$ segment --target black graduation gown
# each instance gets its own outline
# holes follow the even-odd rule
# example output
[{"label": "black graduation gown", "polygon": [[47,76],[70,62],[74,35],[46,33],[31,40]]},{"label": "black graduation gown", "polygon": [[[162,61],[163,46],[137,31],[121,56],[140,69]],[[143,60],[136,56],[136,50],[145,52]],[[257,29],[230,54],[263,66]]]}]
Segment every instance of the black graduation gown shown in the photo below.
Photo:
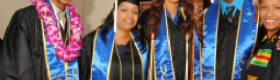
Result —
[{"label": "black graduation gown", "polygon": [[1,50],[2,42],[3,42],[1,38],[0,39],[0,52]]},{"label": "black graduation gown", "polygon": [[[268,64],[266,75],[264,80],[279,80],[280,78],[280,52],[275,45],[276,43],[272,46],[274,46],[273,53],[271,57],[271,59],[269,65]],[[278,38],[280,35],[280,31],[279,30],[277,34],[276,34]],[[279,41],[279,39],[276,40]]]},{"label": "black graduation gown", "polygon": [[[236,12],[236,15],[233,17],[230,15],[227,16],[222,14],[222,10],[220,14],[219,27],[218,34],[218,38],[217,59],[217,79],[222,80],[229,80],[231,79],[232,69],[234,55],[236,39],[237,35],[236,35],[238,27],[240,11],[238,9]],[[231,21],[228,19],[231,18]]]},{"label": "black graduation gown", "polygon": [[[183,35],[181,27],[180,27],[184,21],[184,20],[180,12],[180,15],[178,21],[178,25],[175,25],[175,23],[173,23],[172,19],[168,17],[168,25],[171,44],[171,50],[172,51],[174,65],[173,65],[175,70],[176,80],[184,80],[185,76],[186,65],[186,52],[185,37]],[[141,25],[144,30],[145,33],[147,33],[148,22],[150,22],[150,9],[147,9],[141,16],[140,21]],[[189,47],[190,54],[192,50],[191,48],[191,44]],[[191,62],[191,58],[189,58],[189,62]],[[191,68],[190,66],[189,69]],[[150,52],[149,50],[148,52]],[[149,43],[149,40],[148,41]]]},{"label": "black graduation gown", "polygon": [[[84,37],[83,40],[83,48],[80,52],[81,54],[78,60],[80,72],[80,80],[89,80],[91,77],[90,72],[92,64],[92,52],[93,42],[96,32],[97,31],[94,31]],[[130,46],[129,42],[126,46],[124,53],[120,53],[122,64],[122,80],[132,80],[132,66],[131,53]],[[107,74],[110,75],[110,80],[120,80],[120,74],[119,61],[117,55],[118,55],[116,51],[117,51],[115,47],[114,46],[113,55],[111,66],[111,74]],[[132,47],[134,56],[134,65],[135,69],[134,76],[134,80],[140,80],[142,79],[141,72],[142,71],[141,66],[141,60],[138,54],[138,52],[136,47],[133,43]],[[105,49],[103,50],[107,50],[109,49]],[[147,73],[149,72],[145,72],[143,73]],[[99,46],[94,46],[97,47]]]},{"label": "black graduation gown", "polygon": [[280,78],[280,51],[275,48],[273,53],[272,56],[271,61],[268,66],[265,79],[263,80],[279,80]]},{"label": "black graduation gown", "polygon": [[[257,80],[278,80],[280,79],[279,75],[280,76],[278,67],[280,67],[279,64],[279,58],[280,60],[279,53],[280,53],[275,44],[278,42],[278,36],[280,35],[280,31],[278,31],[274,36],[273,41],[272,39],[268,39],[260,41],[257,45],[253,55],[250,59],[247,60],[245,66],[243,68],[242,73],[241,80],[247,80],[249,78],[257,78]],[[263,66],[257,65],[253,63],[253,58],[256,58],[257,53],[261,50],[266,50],[271,51],[271,58],[269,58],[268,62],[268,66]]]},{"label": "black graduation gown", "polygon": [[[3,44],[0,56],[0,80],[48,80],[47,73],[45,62],[43,41],[42,37],[41,22],[38,17],[37,11],[36,10],[34,6],[30,6],[23,8],[15,12],[7,29],[4,37]],[[65,35],[64,32],[62,32],[62,35]]]}]

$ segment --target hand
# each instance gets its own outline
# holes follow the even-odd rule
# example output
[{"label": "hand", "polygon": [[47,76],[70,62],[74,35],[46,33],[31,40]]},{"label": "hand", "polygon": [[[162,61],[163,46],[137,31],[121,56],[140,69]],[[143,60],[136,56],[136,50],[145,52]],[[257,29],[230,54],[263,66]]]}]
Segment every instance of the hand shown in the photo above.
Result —
[{"label": "hand", "polygon": [[277,46],[277,50],[280,50],[280,36],[278,36],[278,41],[276,45]]}]

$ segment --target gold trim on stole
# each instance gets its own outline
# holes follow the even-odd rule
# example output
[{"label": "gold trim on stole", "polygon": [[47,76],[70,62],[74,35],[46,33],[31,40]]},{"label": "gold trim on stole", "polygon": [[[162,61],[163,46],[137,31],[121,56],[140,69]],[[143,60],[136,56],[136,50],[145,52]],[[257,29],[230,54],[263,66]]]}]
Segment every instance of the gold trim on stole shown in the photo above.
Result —
[{"label": "gold trim on stole", "polygon": [[93,64],[94,60],[94,44],[96,43],[96,39],[98,35],[99,31],[99,29],[97,29],[95,33],[95,34],[92,45],[92,61],[90,67],[91,65],[90,70],[90,80],[92,80],[92,66],[94,63]]},{"label": "gold trim on stole", "polygon": [[[236,64],[236,54],[238,43],[238,38],[239,34],[238,36],[240,30],[241,24],[241,20],[243,12],[243,10],[241,9],[239,21],[239,22],[238,26],[239,24],[238,29],[236,40],[235,50],[234,55],[234,62],[232,68],[232,75],[231,73],[232,77],[231,75],[231,80],[234,80],[235,64]],[[257,28],[255,34],[255,47],[254,45],[252,50],[254,50],[251,52],[251,56],[252,55],[255,49],[255,48],[257,41],[258,31],[259,27],[258,23],[259,25],[259,14],[257,14],[258,16],[257,24]]]},{"label": "gold trim on stole", "polygon": [[[189,55],[188,57],[189,53],[189,42],[188,41],[189,35],[188,33],[185,37],[186,45],[185,44],[186,48],[186,67],[185,76],[185,80],[188,80],[189,78],[189,73],[188,75],[189,71],[189,67],[188,69],[189,63],[188,59],[189,61]],[[191,70],[192,80],[194,80],[194,69],[193,71],[194,65],[194,36],[195,36],[193,33],[192,42],[191,41],[192,45],[192,47],[191,45],[192,49],[191,60],[192,58],[191,63],[192,69]],[[184,21],[186,21],[186,17],[184,13],[185,12],[183,7],[180,7],[180,11],[183,17]],[[195,28],[194,31],[195,33]]]},{"label": "gold trim on stole", "polygon": [[[200,41],[199,44],[199,67],[200,75],[199,73],[200,79],[201,80],[203,80],[202,74],[203,76],[202,66],[203,52],[203,48],[202,47],[203,42],[201,43]],[[207,8],[203,13],[203,25],[205,24],[206,13],[208,10]],[[204,25],[203,27],[202,25],[202,28],[201,32],[203,36],[203,32],[204,30],[203,29]]]},{"label": "gold trim on stole", "polygon": [[114,48],[115,40],[113,40],[113,44],[111,50],[111,54],[110,59],[108,65],[109,63],[108,67],[108,71],[107,75],[108,75],[106,80],[110,80],[111,76],[110,78],[111,72],[111,66],[113,53]]},{"label": "gold trim on stole", "polygon": [[[189,71],[188,69],[189,69],[188,65],[189,66],[188,58],[189,59],[188,57],[189,53],[187,52],[189,52],[188,48],[189,50],[188,37],[189,39],[189,34],[186,34],[185,36],[185,40],[186,44],[185,42],[186,49],[185,56],[186,54],[185,58],[186,56],[186,63],[185,76],[185,80],[188,80],[189,78],[189,73],[188,75]],[[186,17],[184,13],[184,8],[182,7],[180,7],[180,11],[183,17],[184,21],[186,21]]]},{"label": "gold trim on stole", "polygon": [[[259,33],[258,34],[259,28],[259,23],[260,25],[259,20],[260,22],[259,12],[257,12],[257,28],[255,36],[255,43],[253,47],[252,51],[250,55],[250,57],[252,57],[255,51],[255,49],[257,45],[257,41]],[[259,5],[258,5],[257,9],[258,8],[257,10],[259,10]]]},{"label": "gold trim on stole", "polygon": [[[236,34],[237,34],[236,37],[236,41],[235,45],[236,43],[235,47],[233,64],[232,69],[231,80],[235,79],[234,78],[234,73],[236,61],[236,50],[238,49],[236,49],[238,45],[238,41],[239,33],[241,25],[241,20],[243,12],[242,8],[240,12],[238,27],[238,30]],[[216,63],[217,57],[216,59],[217,49],[217,39],[218,35],[217,32],[218,34],[219,22],[220,8],[220,2],[218,5],[218,18],[217,22],[216,26],[217,24],[216,32],[216,36],[215,45],[216,43],[215,48],[216,48],[215,51],[215,68],[216,68]],[[259,15],[258,18],[257,24],[260,24],[259,23]],[[215,74],[215,78],[216,76],[217,72],[216,74],[216,69],[215,70],[214,68]],[[258,39],[255,39],[255,43],[256,41]],[[257,32],[258,32],[258,27],[257,28]],[[256,36],[259,34],[257,33],[258,34],[254,35]],[[205,19],[205,15],[204,13],[204,17]],[[253,49],[254,51],[255,46]],[[258,26],[260,25],[256,25]]]},{"label": "gold trim on stole", "polygon": [[133,36],[131,32],[131,36],[133,40],[134,44],[136,47],[139,57],[141,61],[141,80],[143,80],[143,72],[144,74],[143,69],[143,60],[141,54],[141,52],[138,47],[136,41],[135,41]]},{"label": "gold trim on stole", "polygon": [[64,62],[64,70],[66,75],[64,76],[66,76],[66,80],[69,80],[68,75],[67,76],[68,72],[68,65],[69,67],[68,62]]},{"label": "gold trim on stole", "polygon": [[220,3],[218,3],[218,7],[217,20],[216,25],[215,38],[215,56],[214,60],[215,58],[214,62],[215,60],[214,65],[214,80],[218,80],[216,78],[217,73],[216,70],[216,66],[217,62],[216,64],[217,60],[217,54],[218,40],[218,32],[219,28],[220,14]]},{"label": "gold trim on stole", "polygon": [[168,20],[166,12],[166,8],[164,4],[164,7],[165,15],[164,15],[166,19],[166,33],[168,41],[168,44],[169,52],[171,59],[171,63],[173,74],[173,80],[176,80],[176,76],[173,63],[173,53],[172,53],[170,40],[169,31],[168,26],[169,28],[168,24]]},{"label": "gold trim on stole", "polygon": [[[151,41],[150,46],[151,44],[150,51],[151,54],[150,59],[150,63],[149,70],[148,79],[151,80],[152,80],[152,74],[154,73],[155,77],[154,76],[155,80],[157,80],[156,73],[155,68],[154,70],[155,64],[153,61],[154,61],[155,50],[154,37],[154,33],[150,34],[152,35]],[[176,80],[176,76],[173,65],[173,58],[172,54],[170,40],[169,35],[168,31],[169,33],[168,25],[168,20],[167,22],[168,17],[167,19],[166,14],[165,4],[164,7],[165,12],[166,24],[166,32],[168,40],[168,43],[169,51],[171,54],[171,62],[172,66],[171,64],[173,73],[174,77],[173,75],[173,80]],[[182,12],[182,15],[185,16],[183,12],[182,11],[183,9],[184,8],[180,8],[181,13]],[[188,45],[188,43],[186,40],[186,45]],[[185,51],[188,52],[188,49]],[[184,18],[184,20],[186,20],[185,17]],[[187,67],[186,69],[188,69]],[[153,70],[154,72],[152,72]],[[193,75],[194,77],[194,74]]]},{"label": "gold trim on stole", "polygon": [[42,30],[41,28],[42,32],[43,44],[44,49],[44,53],[45,57],[44,55],[45,59],[45,63],[47,71],[47,76],[48,80],[51,80],[50,75],[50,69],[48,65],[48,60],[46,48],[45,43],[45,35],[44,30],[43,21],[41,18],[40,22],[41,20],[41,26]]},{"label": "gold trim on stole", "polygon": [[189,60],[188,56],[189,58],[188,54],[188,50],[189,48],[188,39],[189,35],[187,34],[185,37],[186,41],[185,39],[186,43],[185,46],[186,44],[186,55],[185,53],[186,57],[186,65],[185,76],[185,80],[188,80],[189,76],[188,72],[189,74],[189,72],[188,68],[189,69],[188,65],[189,66],[188,58]]},{"label": "gold trim on stole", "polygon": [[[216,26],[216,30],[215,33],[216,31],[215,40],[215,62],[214,73],[215,71],[214,79],[217,80],[216,78],[217,72],[216,73],[216,68],[217,62],[216,64],[217,60],[217,56],[216,58],[217,52],[217,44],[218,40],[217,42],[218,38],[218,33],[219,27],[219,23],[220,19],[219,21],[220,13],[220,3],[218,3],[218,13],[217,18],[218,16],[217,20],[218,18]],[[232,80],[235,78],[233,77],[234,75],[235,66],[234,68],[236,61],[236,48],[238,44],[238,37],[239,35],[238,34],[240,30],[240,28],[241,20],[243,11],[241,8],[240,16],[239,17],[238,30],[236,34],[237,34],[236,37],[236,42],[234,56],[234,62],[232,68],[231,80]]]},{"label": "gold trim on stole", "polygon": [[154,64],[155,58],[154,60],[155,56],[154,58],[155,52],[155,46],[154,33],[152,33],[151,36],[150,50],[150,59],[149,72],[148,78],[149,80],[153,80],[154,77],[154,80],[157,80],[155,68],[155,62]]},{"label": "gold trim on stole", "polygon": [[241,9],[239,18],[238,27],[238,31],[236,33],[236,40],[234,54],[234,58],[233,62],[234,60],[232,67],[231,80],[234,80],[235,64],[236,64],[236,53],[238,44],[239,34],[240,29],[241,25],[241,20],[243,13],[243,9]]},{"label": "gold trim on stole", "polygon": [[[115,42],[113,39],[113,43],[111,44],[113,44],[111,50],[111,55],[108,61],[109,61],[107,71],[108,69],[108,71],[107,75],[106,80],[110,80],[111,71],[111,67],[112,59],[113,51]],[[92,62],[94,61],[94,48],[98,34],[99,33],[99,29],[97,29],[94,40],[92,41],[94,41],[92,45],[93,46],[92,51]],[[92,63],[91,64],[91,70],[90,74],[91,72],[90,79],[91,80],[92,80],[92,67],[93,63]]]},{"label": "gold trim on stole", "polygon": [[[215,65],[214,70],[215,74],[214,79],[217,80],[216,78],[217,72],[216,73],[216,68],[217,62],[216,64],[217,60],[217,56],[216,58],[217,53],[217,49],[218,45],[217,47],[218,42],[217,44],[218,40],[218,36],[219,24],[220,18],[219,20],[220,14],[220,3],[218,3],[218,15],[216,16],[218,16],[217,20],[218,18],[217,22],[216,26],[217,25],[216,29],[215,33],[216,31],[215,42]],[[232,69],[231,80],[235,79],[234,78],[234,74],[236,59],[236,48],[238,44],[238,37],[239,35],[238,34],[240,30],[241,19],[242,17],[243,10],[241,9],[239,17],[238,30],[236,33],[237,34],[236,37],[236,41],[235,45],[236,43],[235,47],[233,64]]]},{"label": "gold trim on stole", "polygon": [[[192,69],[191,74],[192,72],[192,80],[194,80],[194,56],[195,52],[194,54],[195,51],[194,46],[195,48],[194,37],[195,35],[193,33],[192,44],[192,59],[191,57],[192,61],[191,64],[192,62],[191,66],[192,65],[191,71]],[[194,31],[195,33],[195,28]],[[198,38],[199,38],[199,37],[198,36]]]}]

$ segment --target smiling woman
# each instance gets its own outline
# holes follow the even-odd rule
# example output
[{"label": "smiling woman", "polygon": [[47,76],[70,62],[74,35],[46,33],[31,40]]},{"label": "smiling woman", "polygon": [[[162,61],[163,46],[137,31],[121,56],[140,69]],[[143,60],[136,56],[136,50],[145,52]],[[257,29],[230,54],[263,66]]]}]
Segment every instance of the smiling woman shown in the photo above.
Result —
[{"label": "smiling woman", "polygon": [[258,44],[257,42],[256,50],[252,57],[248,60],[247,61],[244,68],[243,67],[242,76],[242,80],[279,80],[280,78],[280,70],[279,66],[280,62],[280,54],[279,56],[280,51],[278,49],[277,51],[276,42],[279,40],[280,36],[280,30],[279,32],[280,26],[280,1],[278,0],[259,0],[259,16],[261,21],[264,25],[266,29],[266,33],[268,33],[264,36],[258,36],[263,38]]},{"label": "smiling woman", "polygon": [[[138,80],[146,80],[147,70],[147,50],[145,50],[145,43],[143,34],[141,30],[138,26],[139,10],[139,0],[119,0],[118,5],[114,8],[112,10],[107,17],[102,25],[96,30],[87,35],[83,40],[83,48],[81,51],[81,56],[79,59],[80,76],[80,80]],[[116,23],[114,23],[114,20],[117,20]],[[116,32],[113,30],[116,29]]]},{"label": "smiling woman", "polygon": [[268,33],[268,37],[270,37],[278,31],[280,27],[280,1],[278,0],[263,0],[265,1],[260,1],[260,18],[261,20],[264,24],[266,28]]}]

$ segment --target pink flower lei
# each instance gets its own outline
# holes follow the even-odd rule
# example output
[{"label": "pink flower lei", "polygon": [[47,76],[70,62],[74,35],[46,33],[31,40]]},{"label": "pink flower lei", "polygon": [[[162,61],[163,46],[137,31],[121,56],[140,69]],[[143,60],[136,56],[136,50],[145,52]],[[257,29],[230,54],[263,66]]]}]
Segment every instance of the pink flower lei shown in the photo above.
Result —
[{"label": "pink flower lei", "polygon": [[82,42],[81,37],[84,29],[81,22],[80,21],[80,15],[78,14],[74,4],[70,4],[66,6],[68,7],[71,16],[70,21],[70,27],[71,33],[69,37],[69,44],[66,46],[63,42],[58,33],[59,33],[59,29],[56,24],[56,20],[57,20],[55,16],[52,12],[52,7],[43,0],[31,0],[32,4],[32,5],[36,7],[37,12],[41,19],[43,19],[44,25],[44,29],[46,41],[49,41],[51,45],[55,48],[55,53],[56,57],[58,60],[62,60],[65,62],[73,62],[79,55],[79,51],[82,47],[81,48]]}]

